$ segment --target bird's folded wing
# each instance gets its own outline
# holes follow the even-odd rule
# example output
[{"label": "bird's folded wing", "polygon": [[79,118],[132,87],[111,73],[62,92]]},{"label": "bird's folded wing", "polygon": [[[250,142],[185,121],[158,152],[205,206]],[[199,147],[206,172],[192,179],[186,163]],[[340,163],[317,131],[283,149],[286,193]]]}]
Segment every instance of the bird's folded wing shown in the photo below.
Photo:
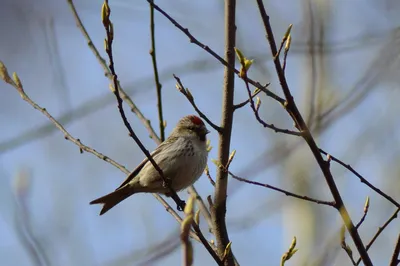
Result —
[{"label": "bird's folded wing", "polygon": [[[131,172],[123,182],[116,190],[117,190],[123,187],[131,181],[141,170],[149,160],[147,157]],[[162,142],[151,154],[151,155],[154,161],[156,157],[163,149],[164,144],[165,146],[165,142]]]}]

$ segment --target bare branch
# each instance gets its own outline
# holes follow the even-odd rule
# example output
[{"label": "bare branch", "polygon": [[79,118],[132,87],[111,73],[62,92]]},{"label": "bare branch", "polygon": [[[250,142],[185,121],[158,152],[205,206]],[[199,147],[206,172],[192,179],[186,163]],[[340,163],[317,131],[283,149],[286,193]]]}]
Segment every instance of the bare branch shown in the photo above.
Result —
[{"label": "bare branch", "polygon": [[282,129],[275,126],[273,125],[275,124],[269,124],[264,121],[264,119],[263,121],[259,115],[259,111],[256,107],[253,100],[249,86],[249,83],[246,81],[248,80],[244,80],[248,94],[250,103],[250,105],[257,120],[264,128],[269,128],[273,130],[277,133],[282,133],[290,135],[298,136],[302,136],[302,134],[301,132],[297,132],[286,129]]},{"label": "bare branch", "polygon": [[374,191],[386,199],[398,208],[400,208],[400,204],[391,197],[385,193],[383,192],[375,186],[373,185],[361,175],[353,168],[348,164],[346,164],[342,161],[323,150],[322,149],[318,149],[321,153],[330,157],[332,161],[333,161],[339,164],[350,171],[356,176],[360,179],[361,182],[365,184]]},{"label": "bare branch", "polygon": [[400,261],[399,255],[400,253],[400,234],[399,234],[395,247],[391,260],[389,265],[391,266],[395,266],[399,265]]},{"label": "bare branch", "polygon": [[[377,231],[370,241],[366,246],[366,250],[367,252],[379,236],[392,221],[396,218],[397,218],[399,211],[400,213],[400,208],[393,213],[393,214],[383,225],[379,227]],[[361,257],[357,260],[356,265],[359,265],[362,259],[362,257]]]},{"label": "bare branch", "polygon": [[[93,42],[82,22],[75,7],[73,0],[67,0],[69,6],[73,14],[77,26],[81,32],[87,42],[88,46],[95,56],[99,63],[102,67],[104,71],[105,76],[109,78],[112,82],[113,78],[112,74],[110,71],[105,60],[101,56],[98,50],[93,43]],[[131,110],[141,121],[149,132],[150,137],[156,140],[159,140],[159,138],[152,127],[149,120],[147,119],[134,103],[130,97],[126,93],[118,82],[118,87],[120,94],[121,98],[128,104]]]},{"label": "bare branch", "polygon": [[[335,207],[339,212],[352,238],[363,261],[366,266],[372,266],[372,262],[366,250],[359,234],[352,221],[343,201],[334,179],[330,171],[329,164],[322,158],[317,145],[314,139],[298,109],[288,86],[284,72],[280,62],[279,58],[275,57],[274,60],[275,69],[281,86],[286,99],[286,101],[284,105],[288,113],[292,118],[297,128],[304,133],[303,137],[308,145],[323,173],[327,184],[335,201]],[[266,37],[270,47],[272,55],[277,55],[277,49],[275,40],[269,19],[262,0],[257,0],[257,4],[266,33]]]},{"label": "bare branch", "polygon": [[254,185],[263,187],[280,192],[288,196],[296,198],[315,203],[332,207],[335,207],[335,202],[331,201],[326,201],[313,198],[306,196],[296,194],[283,189],[281,189],[271,185],[249,180],[238,176],[229,171],[228,170],[229,175],[235,179],[239,181]]},{"label": "bare branch", "polygon": [[[234,68],[234,61],[231,65],[224,59],[220,56],[208,46],[202,43],[191,34],[187,28],[185,28],[174,19],[157,5],[152,2],[151,0],[147,0],[154,8],[164,16],[176,27],[180,30],[188,37],[190,42],[198,46],[204,50],[215,58],[222,64],[227,68],[233,71],[238,75],[240,71]],[[260,83],[253,80],[247,77],[245,79],[251,84],[262,91],[268,96],[283,104],[286,101],[280,97],[266,88],[269,84],[265,85],[261,85]]]},{"label": "bare branch", "polygon": [[161,141],[165,141],[165,127],[163,115],[162,100],[162,92],[161,94],[162,84],[160,83],[157,63],[156,54],[155,33],[154,12],[154,8],[150,3],[150,25],[151,45],[150,54],[152,59],[153,69],[156,88],[157,96],[157,106],[159,119],[160,137]]},{"label": "bare branch", "polygon": [[346,231],[346,227],[343,223],[343,227],[342,225],[340,233],[341,235],[341,246],[342,248],[346,253],[354,266],[356,265],[356,263],[354,259],[352,250],[351,250],[350,246],[347,245],[345,237]]},{"label": "bare branch", "polygon": [[369,197],[367,197],[364,207],[363,211],[363,215],[359,222],[357,223],[356,227],[357,229],[361,226],[365,219],[369,210]]},{"label": "bare branch", "polygon": [[219,127],[215,124],[201,111],[199,109],[195,103],[193,96],[190,93],[183,85],[179,77],[177,77],[174,73],[173,76],[176,79],[177,83],[176,88],[186,97],[200,117],[204,119],[211,127],[219,133],[221,133],[221,128]]},{"label": "bare branch", "polygon": [[[250,102],[250,98],[238,104],[235,104],[234,106],[235,112],[238,108],[239,109],[243,107],[249,103]],[[253,98],[255,97],[262,91],[258,89],[256,89],[256,91],[251,95],[251,99],[255,99]]]}]

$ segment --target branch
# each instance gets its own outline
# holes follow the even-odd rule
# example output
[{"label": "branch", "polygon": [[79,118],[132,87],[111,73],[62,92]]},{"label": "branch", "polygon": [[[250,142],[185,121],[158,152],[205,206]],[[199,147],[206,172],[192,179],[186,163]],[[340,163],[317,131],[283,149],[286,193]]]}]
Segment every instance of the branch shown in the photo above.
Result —
[{"label": "branch", "polygon": [[[243,107],[249,103],[250,102],[250,98],[238,104],[235,104],[234,106],[235,112],[238,108],[239,109]],[[251,95],[251,99],[254,99],[261,91],[262,90],[256,89],[256,91]]]},{"label": "branch", "polygon": [[342,248],[346,253],[354,266],[356,265],[356,263],[354,259],[352,250],[351,250],[350,246],[347,245],[345,237],[346,229],[346,227],[343,223],[343,227],[342,225],[340,233],[341,235],[341,246]]},{"label": "branch", "polygon": [[[393,215],[380,227],[379,227],[377,231],[373,237],[370,241],[366,246],[366,250],[367,252],[379,236],[392,221],[396,218],[397,218],[398,213],[400,212],[400,208],[393,213]],[[356,264],[357,266],[361,262],[362,258],[361,256],[357,261]]]},{"label": "branch", "polygon": [[[226,64],[224,70],[224,83],[223,90],[221,131],[219,137],[218,156],[218,160],[223,166],[228,165],[229,161],[230,146],[234,108],[234,82],[235,78],[234,71],[230,66],[234,66],[235,62],[235,50],[234,52],[236,33],[235,15],[236,9],[236,0],[225,0],[224,5],[224,14],[225,49],[224,47]],[[231,251],[226,254],[224,253],[230,242],[226,225],[226,207],[228,180],[228,173],[221,168],[218,168],[215,187],[214,202],[211,211],[214,227],[214,232],[216,239],[218,251],[220,258],[224,258],[224,262],[226,266],[234,265],[234,257]]]},{"label": "branch", "polygon": [[[105,60],[101,56],[98,50],[94,45],[92,40],[82,22],[74,5],[73,0],[67,0],[69,6],[72,12],[77,26],[80,30],[82,34],[87,42],[89,48],[93,53],[104,71],[105,76],[112,81],[113,79],[112,73],[110,71]],[[130,97],[126,93],[118,82],[118,86],[121,97],[129,106],[131,110],[141,121],[144,125],[148,131],[151,138],[155,140],[159,140],[159,138],[152,127],[149,120],[147,119],[134,103]]]},{"label": "branch", "polygon": [[265,184],[239,177],[232,173],[233,172],[228,171],[229,175],[235,179],[239,181],[254,185],[263,187],[277,191],[289,196],[307,201],[323,205],[328,205],[326,206],[334,207],[335,206],[335,202],[331,201],[326,201],[313,198],[296,194],[283,189],[278,188],[274,186],[267,184]]},{"label": "branch", "polygon": [[154,8],[151,4],[150,7],[150,20],[151,42],[151,48],[149,53],[150,53],[152,60],[154,75],[155,82],[157,95],[157,104],[159,120],[160,136],[161,141],[165,141],[165,126],[163,116],[162,100],[162,96],[161,92],[162,86],[159,80],[159,76],[156,57],[155,31],[154,14]]},{"label": "branch", "polygon": [[391,260],[390,264],[388,265],[393,266],[397,266],[400,262],[399,253],[400,255],[400,234],[399,234],[395,247]]},{"label": "branch", "polygon": [[364,207],[363,211],[363,215],[359,222],[357,223],[356,228],[358,229],[364,221],[369,210],[369,197],[367,197]]},{"label": "branch", "polygon": [[373,185],[368,181],[354,169],[348,164],[346,164],[342,161],[321,149],[319,149],[320,152],[325,155],[329,156],[330,159],[335,162],[341,165],[345,168],[352,172],[353,174],[359,178],[361,182],[365,184],[374,191],[386,199],[398,208],[400,208],[400,204],[393,199],[393,198],[389,196]]},{"label": "branch", "polygon": [[[153,7],[165,17],[176,27],[181,31],[188,37],[190,42],[198,46],[215,58],[222,64],[227,68],[234,72],[234,73],[239,74],[239,70],[234,67],[234,62],[229,63],[206,45],[201,42],[192,35],[187,28],[185,28],[174,19],[151,0],[147,0]],[[251,84],[262,91],[268,96],[283,104],[286,101],[280,97],[266,88],[270,84],[263,85],[247,77],[245,79]]]},{"label": "branch", "polygon": [[[345,206],[330,170],[328,162],[324,161],[319,151],[318,147],[296,105],[287,83],[285,75],[280,62],[279,58],[275,57],[274,60],[275,69],[281,86],[286,99],[286,101],[284,105],[288,113],[292,118],[297,128],[304,133],[303,138],[307,143],[324,175],[327,184],[335,201],[335,207],[339,212],[344,222],[363,261],[365,266],[372,266],[372,262],[366,250],[359,234],[353,223],[349,214]],[[262,0],[257,0],[258,7],[264,26],[268,43],[271,49],[272,56],[277,54],[277,49],[272,29]]]},{"label": "branch", "polygon": [[196,104],[195,105],[194,99],[189,90],[184,88],[184,87],[179,77],[177,77],[174,73],[173,76],[176,80],[177,82],[176,86],[179,91],[186,97],[200,117],[204,119],[211,127],[219,133],[221,133],[222,129],[212,122],[204,113],[200,111]]},{"label": "branch", "polygon": [[244,80],[248,94],[250,105],[257,120],[264,128],[269,128],[273,130],[274,130],[275,133],[282,133],[290,135],[298,136],[302,136],[302,134],[301,132],[297,132],[286,129],[282,129],[274,126],[274,124],[269,124],[262,120],[260,116],[259,115],[259,109],[255,106],[253,98],[249,87],[249,82],[248,84],[247,80]]},{"label": "branch", "polygon": [[28,200],[27,196],[31,187],[30,181],[30,177],[27,173],[21,172],[16,175],[15,198],[15,227],[17,235],[19,238],[23,247],[25,248],[28,254],[31,258],[34,265],[41,266],[50,266],[50,262],[47,254],[45,250],[46,250],[35,235],[32,227],[31,218],[30,212],[28,208]]}]

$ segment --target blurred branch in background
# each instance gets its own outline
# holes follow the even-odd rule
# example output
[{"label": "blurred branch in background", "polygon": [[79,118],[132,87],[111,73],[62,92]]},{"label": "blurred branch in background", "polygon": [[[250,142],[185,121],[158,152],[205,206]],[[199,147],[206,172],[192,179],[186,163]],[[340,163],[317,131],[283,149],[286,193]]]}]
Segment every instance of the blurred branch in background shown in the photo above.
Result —
[{"label": "blurred branch in background", "polygon": [[51,266],[50,262],[45,250],[40,241],[35,235],[35,233],[32,228],[30,216],[30,211],[28,205],[29,199],[28,201],[31,185],[32,179],[30,175],[27,171],[21,171],[16,175],[15,180],[15,227],[16,231],[21,243],[25,250],[28,254],[31,259],[33,264],[37,266]]}]

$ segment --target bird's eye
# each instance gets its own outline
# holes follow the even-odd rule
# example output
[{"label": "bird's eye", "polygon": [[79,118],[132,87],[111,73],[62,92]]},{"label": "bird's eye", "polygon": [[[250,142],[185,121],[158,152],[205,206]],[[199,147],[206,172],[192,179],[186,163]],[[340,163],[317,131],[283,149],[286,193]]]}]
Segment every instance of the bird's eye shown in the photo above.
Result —
[{"label": "bird's eye", "polygon": [[188,127],[189,130],[194,131],[195,131],[195,127]]}]

